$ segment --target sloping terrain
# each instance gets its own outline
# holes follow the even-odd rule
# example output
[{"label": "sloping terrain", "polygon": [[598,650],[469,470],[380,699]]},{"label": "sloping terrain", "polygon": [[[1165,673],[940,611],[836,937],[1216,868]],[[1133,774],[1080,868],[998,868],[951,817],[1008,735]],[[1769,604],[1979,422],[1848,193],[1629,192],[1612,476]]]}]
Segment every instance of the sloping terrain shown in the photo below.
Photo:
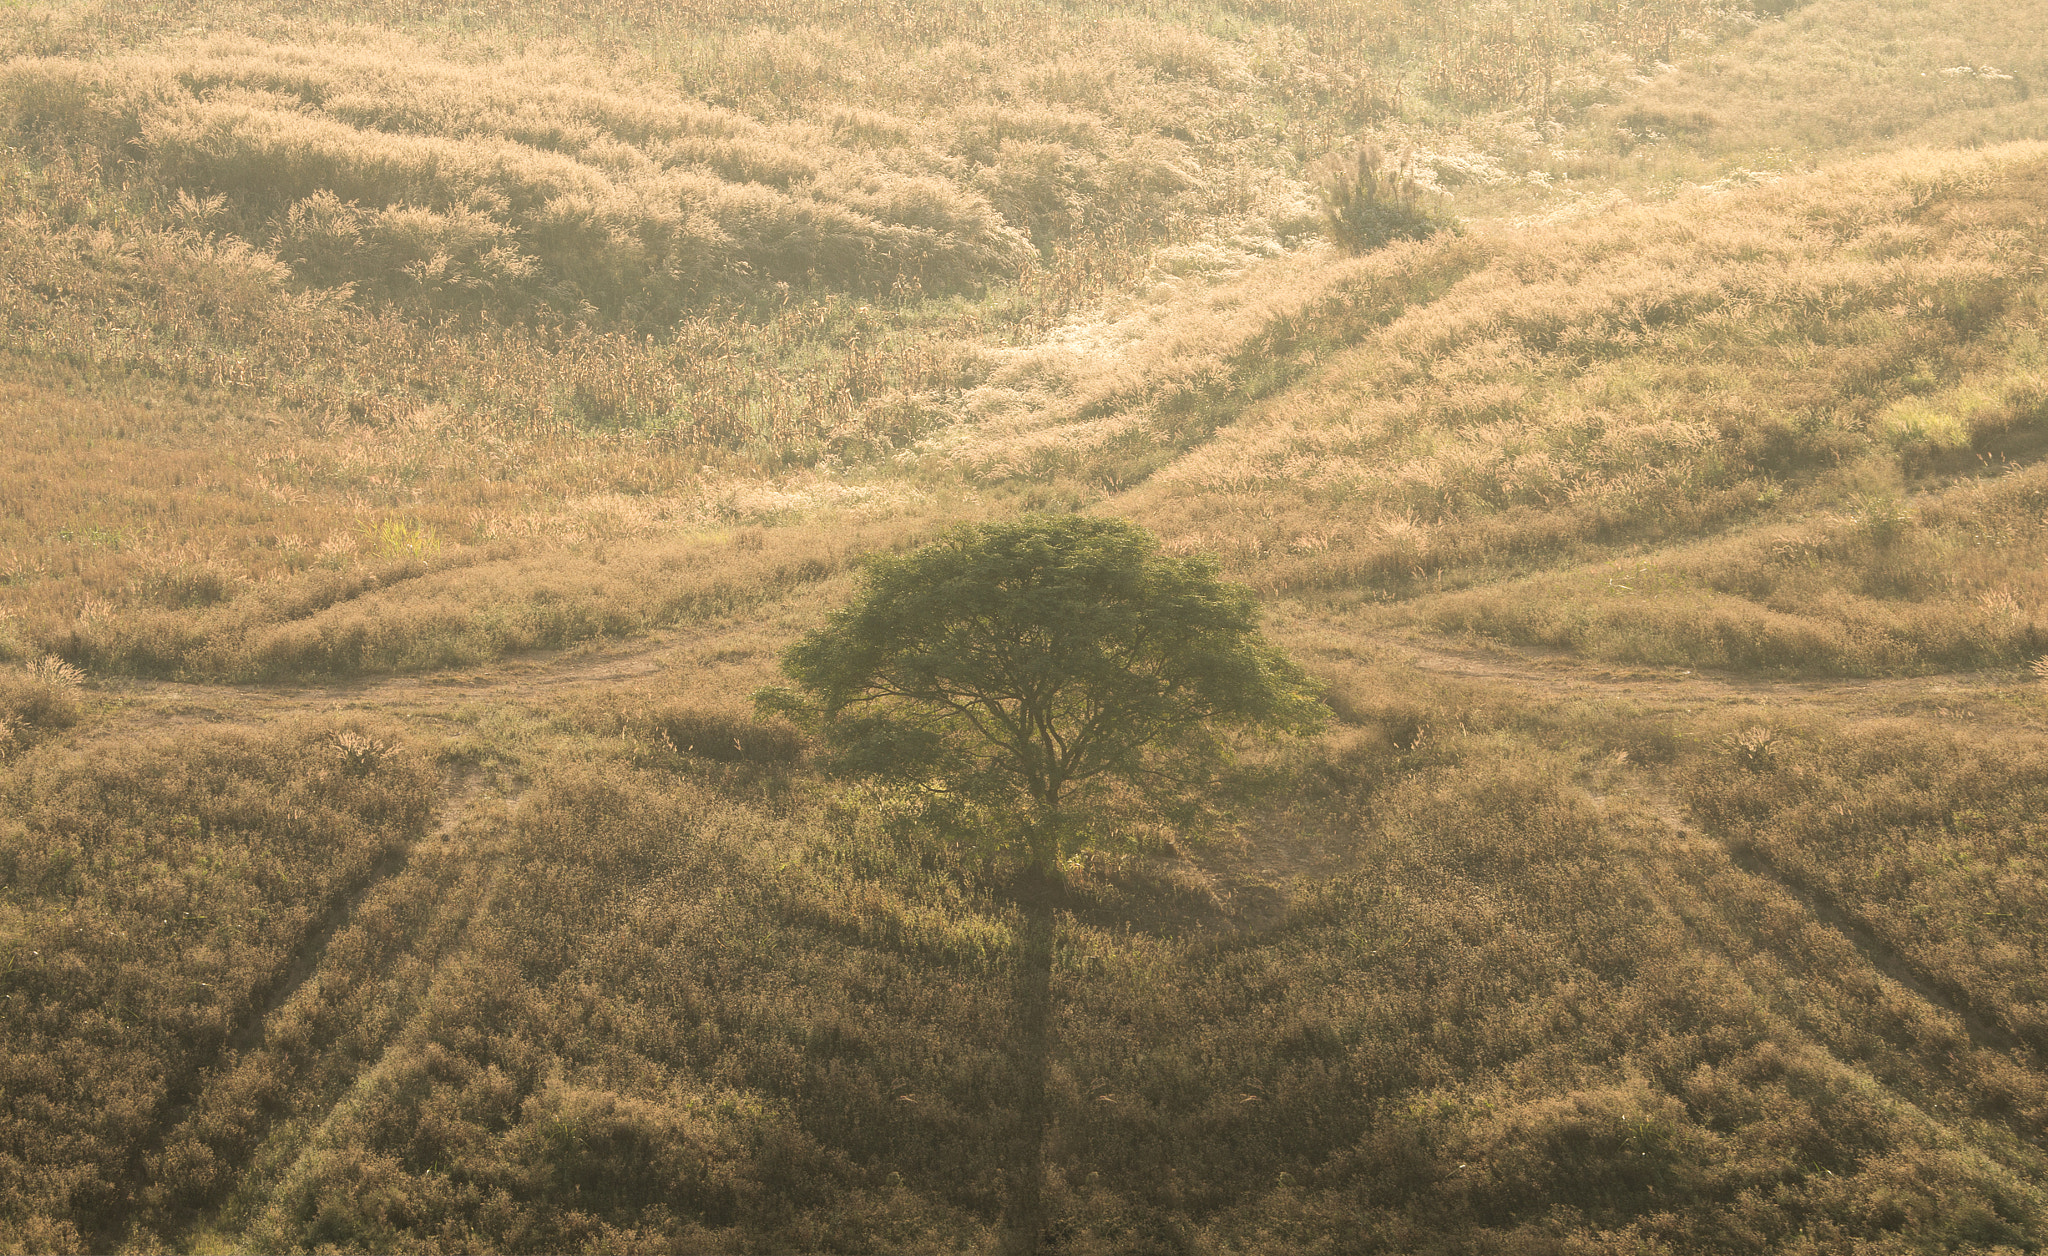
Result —
[{"label": "sloping terrain", "polygon": [[[0,1251],[960,1251],[994,1247],[1005,1165],[1013,908],[888,789],[823,776],[798,731],[748,713],[781,648],[849,595],[856,562],[966,517],[1072,509],[1131,517],[1262,593],[1272,635],[1325,682],[1332,727],[1311,743],[1239,746],[1183,831],[1140,826],[1069,868],[1057,961],[1048,1246],[1066,1252],[2020,1252],[2048,1242],[2048,362],[2042,358],[2048,170],[2026,7],[1826,1],[1763,13],[1645,5],[1116,7],[627,7],[55,6],[14,27],[0,77],[0,907]],[[1316,164],[1363,138],[1401,149],[1464,229],[1350,258],[1317,239]]]}]

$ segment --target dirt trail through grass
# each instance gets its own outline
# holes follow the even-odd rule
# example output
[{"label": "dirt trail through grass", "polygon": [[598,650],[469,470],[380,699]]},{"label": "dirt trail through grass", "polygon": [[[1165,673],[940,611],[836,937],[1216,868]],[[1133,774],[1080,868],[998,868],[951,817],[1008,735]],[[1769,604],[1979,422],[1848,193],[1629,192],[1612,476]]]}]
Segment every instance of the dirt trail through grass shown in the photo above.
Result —
[{"label": "dirt trail through grass", "polygon": [[[1587,663],[1558,652],[1458,649],[1404,640],[1398,649],[1420,670],[1503,684],[1553,698],[1611,697],[1643,707],[1725,721],[1730,713],[1767,723],[1773,714],[1824,715],[1852,721],[1934,714],[1955,722],[2040,728],[2041,717],[2011,699],[2030,684],[2029,678],[1980,672],[1931,674],[1926,676],[1811,680],[1773,680],[1679,669],[1613,667]],[[2048,1044],[2026,1041],[1998,1024],[1961,991],[1925,970],[1819,888],[1777,866],[1764,852],[1735,846],[1699,832],[1653,777],[1635,782],[1631,798],[1666,828],[1676,847],[1713,859],[1778,888],[1819,924],[1840,936],[1871,969],[1962,1024],[1973,1044],[2023,1058],[2048,1049]]]},{"label": "dirt trail through grass", "polygon": [[1937,715],[1949,721],[2041,728],[2041,716],[2016,707],[2011,698],[2032,683],[2018,668],[2008,675],[1981,671],[1929,673],[1921,676],[1808,679],[1773,679],[1702,670],[1589,662],[1563,652],[1501,647],[1479,648],[1442,645],[1410,637],[1386,637],[1388,651],[1422,671],[1511,686],[1522,691],[1554,699],[1592,698],[1626,702],[1648,709],[1690,715],[1739,712],[1767,722],[1774,712],[1819,714],[1852,720]]},{"label": "dirt trail through grass", "polygon": [[[1685,931],[1699,947],[1699,953],[1749,991],[1751,999],[1773,1025],[1771,1038],[1782,1043],[1801,1044],[1825,1057],[1844,1072],[1861,1073],[1861,1068],[1805,1029],[1816,1009],[1794,999],[1789,1006],[1782,993],[1798,983],[1763,979],[1756,970],[1759,951],[1779,960],[1768,939],[1760,938],[1723,905],[1700,893],[1699,861],[1703,858],[1739,868],[1741,862],[1717,842],[1692,842],[1669,800],[1653,794],[1656,817],[1666,825],[1675,845],[1689,848],[1677,860],[1658,850],[1639,851],[1635,866],[1637,884],[1663,917]],[[1608,799],[1594,794],[1594,801],[1604,809]]]},{"label": "dirt trail through grass", "polygon": [[516,657],[493,666],[452,673],[390,676],[320,685],[284,684],[214,684],[172,681],[118,680],[103,682],[102,688],[115,696],[119,706],[98,736],[128,736],[130,721],[148,721],[160,727],[192,725],[258,725],[293,715],[344,708],[376,709],[404,716],[443,711],[463,703],[529,701],[569,689],[642,679],[660,673],[664,656],[679,645],[674,635],[666,634],[611,647],[583,647]]},{"label": "dirt trail through grass", "polygon": [[[1996,1126],[1995,1143],[2032,1148],[2022,1158],[2048,1151],[2048,1140],[2016,1098],[2015,1076],[2038,1076],[2046,1044],[2001,1025],[1999,1014],[1889,941],[1849,906],[1758,850],[1717,835],[1685,813],[1663,768],[1631,764],[1590,780],[1586,788],[1658,912],[1685,929],[1711,963],[1725,965],[1788,1043],[1803,1043],[1845,1072],[1872,1080],[1935,1123],[1959,1130]],[[1424,637],[1379,640],[1388,656],[1428,673],[1548,703],[1612,705],[1666,721],[1681,737],[1710,752],[1734,728],[1834,724],[1843,728],[1916,716],[1993,735],[2044,726],[2030,675],[1975,672],[1904,677],[1781,680],[1671,668],[1607,666],[1556,652],[1464,646]]]},{"label": "dirt trail through grass", "polygon": [[[1817,712],[1850,719],[1935,714],[1957,720],[1989,720],[2040,727],[2040,718],[2015,709],[2009,697],[2029,683],[2022,673],[1946,672],[1907,677],[1777,679],[1681,668],[1590,662],[1564,652],[1521,647],[1463,646],[1411,633],[1360,633],[1360,644],[1383,650],[1424,672],[1504,685],[1549,698],[1602,698],[1689,714],[1754,707]],[[737,624],[515,656],[495,664],[440,673],[406,674],[327,684],[223,684],[121,679],[103,681],[100,688],[115,699],[108,719],[88,736],[125,737],[133,723],[146,721],[161,727],[191,725],[259,725],[290,715],[347,708],[386,710],[402,716],[423,715],[478,702],[533,702],[584,688],[642,680],[659,675],[684,652],[727,634],[753,635],[754,625]]]},{"label": "dirt trail through grass", "polygon": [[[1823,892],[1783,870],[1760,852],[1722,845],[1728,860],[1743,872],[1776,885],[1801,905],[1815,920],[1843,937],[1870,967],[1924,1001],[1958,1019],[1976,1045],[2022,1057],[2042,1044],[2029,1044],[1991,1020],[1972,1004],[1965,992],[1956,989],[1923,969]],[[1665,819],[1677,830],[1675,811]]]},{"label": "dirt trail through grass", "polygon": [[[1548,700],[1608,701],[1702,725],[1820,715],[1855,721],[1930,714],[1993,726],[2040,726],[2040,717],[2011,699],[2027,680],[1981,672],[1899,677],[1784,680],[1674,668],[1591,663],[1559,651],[1462,645],[1415,635],[1364,634],[1361,642],[1424,672],[1504,688]],[[588,690],[649,680],[727,632],[753,634],[754,625],[742,624],[527,655],[453,673],[393,676],[329,685],[210,684],[124,680],[103,682],[113,707],[91,737],[129,737],[135,724],[252,728],[299,715],[347,709],[374,710],[411,722],[434,720],[462,707],[483,704],[538,705]],[[1851,915],[1756,854],[1714,845],[1721,858],[1784,889],[1815,919],[1844,936],[1872,967],[1919,997],[1961,1019],[1977,1044],[2013,1053],[2026,1046],[1918,968]],[[1224,879],[1227,896],[1259,899],[1227,914],[1251,929],[1274,918],[1277,905],[1263,901],[1305,875],[1335,870],[1328,852],[1301,852],[1283,842],[1235,855]],[[347,919],[352,903],[337,902],[254,1018],[232,1040],[237,1051],[257,1044],[266,1015],[282,1006],[314,972],[326,945]],[[1633,799],[1680,838],[1693,834],[1674,801],[1648,787]],[[458,826],[481,788],[474,778],[463,778],[444,805],[443,835]],[[404,852],[376,869],[358,897],[404,869]]]},{"label": "dirt trail through grass", "polygon": [[[230,1233],[248,1224],[297,1165],[351,1119],[352,1101],[394,1066],[489,906],[497,878],[497,820],[519,795],[505,775],[467,769],[449,774],[436,826],[416,843],[389,856],[325,912],[215,1060],[205,1061],[178,1083],[129,1167],[130,1190],[146,1199],[156,1164],[223,1124],[219,1114],[246,1111],[255,1076],[276,1095],[218,1150],[223,1187],[209,1197],[159,1205],[173,1231]],[[1698,940],[1703,956],[1746,990],[1779,1039],[1888,1090],[1931,1122],[1948,1128],[1998,1126],[2005,1144],[2048,1152],[2040,1133],[2000,1108],[2000,1071],[2038,1071],[2041,1045],[2022,1040],[1811,885],[1691,824],[1655,767],[1631,764],[1603,774],[1594,798],[1659,911]],[[2042,725],[2026,679],[1990,673],[1793,681],[1587,662],[1562,653],[1475,646],[1417,634],[1359,633],[1351,639],[1385,663],[1538,704],[1605,704],[1663,721],[1699,746],[1736,727],[1813,719],[1851,723],[1936,713],[1994,728]],[[509,705],[540,716],[583,694],[639,684],[700,664],[737,639],[761,639],[761,623],[733,623],[508,659],[486,667],[327,685],[224,685],[109,680],[98,686],[107,703],[87,738],[129,738],[139,725],[248,730],[319,713],[356,710],[400,719],[426,737],[461,735],[463,711]],[[1243,846],[1197,856],[1218,898],[1213,927],[1258,932],[1284,922],[1297,884],[1345,871],[1348,853],[1306,832],[1275,832]],[[379,932],[378,914],[424,923]],[[358,1023],[357,1007],[380,1008],[374,1024]]]}]

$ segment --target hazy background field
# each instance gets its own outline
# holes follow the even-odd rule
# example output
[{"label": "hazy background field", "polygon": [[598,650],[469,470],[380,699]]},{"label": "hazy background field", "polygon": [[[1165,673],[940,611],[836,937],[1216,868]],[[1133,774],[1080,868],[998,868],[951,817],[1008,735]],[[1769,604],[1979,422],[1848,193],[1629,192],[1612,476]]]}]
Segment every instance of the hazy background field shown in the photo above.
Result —
[{"label": "hazy background field", "polygon": [[[0,7],[0,1250],[961,1251],[993,1244],[1001,1194],[1012,910],[888,791],[822,776],[795,730],[747,714],[780,649],[847,596],[861,554],[913,545],[951,521],[1049,509],[1127,516],[1261,592],[1273,635],[1327,683],[1333,727],[1312,745],[1245,745],[1183,828],[1129,819],[1118,849],[1073,866],[1059,956],[1051,1191],[1056,1251],[2032,1252],[2048,1237],[2048,261],[2048,6],[2034,0],[1159,4],[77,3]],[[1406,168],[1443,233],[1354,255],[1330,242],[1318,190],[1370,146]]]}]

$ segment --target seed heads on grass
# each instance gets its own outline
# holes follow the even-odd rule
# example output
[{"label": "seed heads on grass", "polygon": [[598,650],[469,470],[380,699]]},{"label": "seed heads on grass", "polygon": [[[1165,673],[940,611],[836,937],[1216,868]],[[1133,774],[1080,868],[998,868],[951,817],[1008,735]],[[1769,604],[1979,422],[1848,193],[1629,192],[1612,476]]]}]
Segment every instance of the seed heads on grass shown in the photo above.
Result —
[{"label": "seed heads on grass", "polygon": [[366,523],[362,529],[363,534],[372,544],[380,557],[397,558],[429,559],[439,552],[442,543],[434,527],[415,520],[387,519],[378,523]]},{"label": "seed heads on grass", "polygon": [[1769,771],[1776,765],[1777,755],[1776,731],[1768,726],[1754,725],[1734,735],[1730,740],[1737,761],[1748,770],[1759,772]]},{"label": "seed heads on grass", "polygon": [[167,609],[212,606],[230,599],[234,595],[236,582],[234,575],[215,563],[167,562],[149,563],[132,583],[134,593],[151,606]]},{"label": "seed heads on grass", "polygon": [[41,684],[70,688],[82,684],[86,674],[79,668],[55,656],[46,656],[29,664],[27,670],[31,679]]},{"label": "seed heads on grass", "polygon": [[357,551],[355,544],[345,533],[337,531],[330,534],[317,549],[322,563],[331,568],[338,568],[346,565],[355,558]]},{"label": "seed heads on grass", "polygon": [[75,692],[85,677],[80,669],[56,657],[44,657],[22,667],[18,673],[10,669],[0,669],[0,754],[25,747],[44,734],[76,725],[82,713]]},{"label": "seed heads on grass", "polygon": [[2009,583],[1987,591],[1979,597],[1979,603],[1991,617],[2016,620],[2024,611],[2016,593]]},{"label": "seed heads on grass", "polygon": [[331,735],[329,742],[340,758],[343,773],[353,776],[367,776],[376,771],[390,751],[390,746],[381,740],[356,730],[339,730]]}]

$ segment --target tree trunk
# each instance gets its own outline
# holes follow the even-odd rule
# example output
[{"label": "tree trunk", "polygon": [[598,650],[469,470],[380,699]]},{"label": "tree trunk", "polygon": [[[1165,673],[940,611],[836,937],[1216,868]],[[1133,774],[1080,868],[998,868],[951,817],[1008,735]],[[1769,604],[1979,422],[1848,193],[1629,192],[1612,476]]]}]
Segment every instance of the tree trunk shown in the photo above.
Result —
[{"label": "tree trunk", "polygon": [[1046,1217],[1043,1198],[1045,1133],[1048,1122],[1047,1088],[1051,1031],[1051,999],[1050,984],[1055,928],[1055,881],[1036,869],[1023,875],[1018,901],[1025,917],[1015,972],[1013,1052],[1018,1118],[1015,1143],[1010,1154],[1010,1176],[1002,1230],[1002,1250],[1006,1256],[1030,1256],[1038,1251]]}]

